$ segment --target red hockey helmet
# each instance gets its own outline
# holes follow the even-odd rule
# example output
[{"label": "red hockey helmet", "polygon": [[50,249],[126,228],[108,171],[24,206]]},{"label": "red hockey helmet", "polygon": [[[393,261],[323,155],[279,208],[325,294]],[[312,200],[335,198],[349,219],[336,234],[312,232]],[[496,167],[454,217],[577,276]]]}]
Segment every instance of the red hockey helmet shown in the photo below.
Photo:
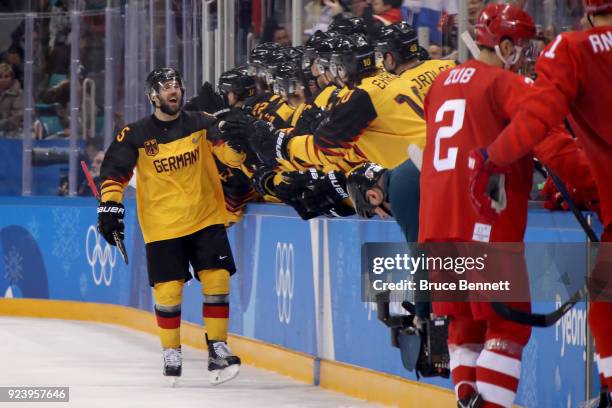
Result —
[{"label": "red hockey helmet", "polygon": [[503,39],[508,38],[517,44],[520,40],[528,40],[534,37],[536,33],[535,23],[529,14],[519,7],[511,4],[488,4],[481,12],[475,27],[476,37],[476,43],[482,46],[493,48],[499,44]]},{"label": "red hockey helmet", "polygon": [[585,10],[586,14],[592,15],[601,14],[612,14],[612,0],[583,0]]}]

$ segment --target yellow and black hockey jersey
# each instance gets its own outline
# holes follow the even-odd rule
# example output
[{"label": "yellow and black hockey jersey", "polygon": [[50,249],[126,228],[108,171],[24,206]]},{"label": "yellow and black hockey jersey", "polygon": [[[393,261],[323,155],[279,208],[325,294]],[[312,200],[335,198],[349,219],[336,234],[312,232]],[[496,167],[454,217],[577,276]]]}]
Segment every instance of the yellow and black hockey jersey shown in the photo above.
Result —
[{"label": "yellow and black hockey jersey", "polygon": [[331,111],[338,102],[340,98],[348,89],[346,88],[338,88],[336,85],[330,84],[319,93],[316,97],[313,102],[314,105],[322,109],[327,111]]},{"label": "yellow and black hockey jersey", "polygon": [[389,169],[395,167],[408,158],[407,148],[411,143],[423,148],[425,141],[425,125],[423,109],[423,99],[433,79],[440,71],[454,66],[453,61],[430,60],[404,72],[400,77],[384,72],[363,79],[360,85],[353,89],[342,89],[338,103],[331,109],[329,121],[312,135],[296,136],[289,141],[289,150],[291,161],[305,167],[311,165],[326,169],[334,166],[346,171],[365,161],[374,161]]},{"label": "yellow and black hockey jersey", "polygon": [[138,216],[145,243],[185,236],[211,225],[227,223],[227,217],[222,189],[213,154],[227,166],[239,166],[243,160],[243,154],[237,153],[226,144],[212,145],[207,138],[207,132],[216,120],[213,116],[198,112],[182,112],[178,118],[169,122],[160,121],[153,114],[127,126],[118,134],[107,151],[101,168],[102,186],[102,201],[122,201],[123,190],[136,167]]},{"label": "yellow and black hockey jersey", "polygon": [[298,136],[291,139],[289,143],[289,151],[292,161],[302,165],[306,163],[321,167],[329,166],[344,160],[353,166],[367,160],[376,162],[388,168],[393,168],[407,158],[407,145],[414,143],[422,147],[425,140],[425,126],[422,103],[408,93],[410,89],[407,81],[388,73],[382,73],[377,75],[363,79],[359,86],[344,93],[330,113],[329,121],[317,130],[314,135]]},{"label": "yellow and black hockey jersey", "polygon": [[[244,152],[243,161],[238,169],[235,165],[231,167],[223,163],[217,157],[215,160],[219,175],[221,180],[226,206],[229,216],[229,222],[232,223],[239,221],[242,216],[246,203],[260,199],[259,195],[253,188],[251,182],[251,177],[254,170],[260,163],[255,154],[247,146],[243,146],[240,150]],[[215,113],[215,117],[220,120],[231,121],[237,121],[249,115],[240,108],[228,108]],[[214,147],[228,142],[228,135],[220,132],[218,128],[214,127],[208,131],[207,137]]]},{"label": "yellow and black hockey jersey", "polygon": [[280,129],[288,127],[290,119],[293,113],[294,109],[290,106],[279,96],[268,92],[265,92],[248,99],[245,103],[246,110],[249,114],[257,119],[264,120],[272,124],[275,128]]},{"label": "yellow and black hockey jersey", "polygon": [[407,70],[400,74],[400,77],[410,81],[412,94],[416,96],[422,104],[424,102],[425,96],[434,80],[441,72],[456,66],[456,62],[452,60],[426,60],[417,66]]}]

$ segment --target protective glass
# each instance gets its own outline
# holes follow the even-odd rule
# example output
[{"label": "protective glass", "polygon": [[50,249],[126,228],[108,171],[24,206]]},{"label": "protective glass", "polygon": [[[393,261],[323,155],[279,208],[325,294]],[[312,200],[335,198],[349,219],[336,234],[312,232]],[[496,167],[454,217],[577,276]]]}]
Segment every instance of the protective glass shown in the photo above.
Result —
[{"label": "protective glass", "polygon": [[247,74],[250,76],[256,76],[258,71],[256,66],[252,64],[249,64],[247,67]]},{"label": "protective glass", "polygon": [[339,66],[336,61],[333,61],[333,59],[330,63],[329,70],[333,77],[338,77],[338,74]]},{"label": "protective glass", "polygon": [[166,91],[174,89],[176,90],[180,90],[181,88],[181,84],[179,81],[175,80],[169,80],[162,82],[158,82],[159,88],[160,90],[164,90]]},{"label": "protective glass", "polygon": [[274,82],[274,77],[272,73],[268,71],[265,71],[265,81],[267,85],[271,86],[273,85],[275,81]]}]

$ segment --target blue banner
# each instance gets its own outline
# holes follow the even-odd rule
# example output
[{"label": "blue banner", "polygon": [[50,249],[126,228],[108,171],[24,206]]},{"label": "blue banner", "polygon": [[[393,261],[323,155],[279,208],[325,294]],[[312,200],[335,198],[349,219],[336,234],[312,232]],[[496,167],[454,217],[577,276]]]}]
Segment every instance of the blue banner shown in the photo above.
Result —
[{"label": "blue banner", "polygon": [[[363,242],[402,242],[403,236],[394,221],[346,219],[316,219],[307,222],[300,220],[288,207],[268,204],[250,206],[243,220],[228,230],[238,270],[231,283],[231,313],[230,330],[235,333],[317,356],[397,375],[414,380],[415,376],[403,368],[398,350],[391,347],[389,332],[376,318],[376,304],[361,301],[360,249]],[[0,296],[43,298],[110,303],[152,310],[152,297],[147,278],[145,252],[133,199],[126,202],[126,243],[131,265],[125,265],[116,249],[105,242],[96,231],[95,199],[81,198],[36,198],[0,197]],[[556,325],[546,329],[535,329],[523,356],[523,367],[517,403],[526,407],[573,407],[585,399],[586,359],[586,304],[579,304]],[[531,211],[526,238],[528,242],[585,242],[585,236],[570,214]],[[198,281],[191,279],[184,292],[183,318],[201,325],[202,290]],[[559,293],[556,305],[551,302],[533,304],[535,310],[550,311],[567,298],[567,293]],[[426,383],[452,388],[450,380],[422,379]],[[530,264],[544,258],[532,253]],[[551,268],[546,264],[540,264],[541,269]],[[572,259],[581,264],[582,259]]]}]

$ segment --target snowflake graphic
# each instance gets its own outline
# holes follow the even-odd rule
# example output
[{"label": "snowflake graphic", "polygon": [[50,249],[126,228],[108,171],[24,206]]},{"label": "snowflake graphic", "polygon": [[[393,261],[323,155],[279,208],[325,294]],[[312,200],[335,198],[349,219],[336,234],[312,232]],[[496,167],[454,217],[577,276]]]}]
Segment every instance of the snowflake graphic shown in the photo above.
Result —
[{"label": "snowflake graphic", "polygon": [[82,274],[81,272],[79,283],[79,287],[82,298],[85,298],[87,294],[88,290],[88,282],[89,278],[88,277],[89,275],[83,272]]},{"label": "snowflake graphic", "polygon": [[30,233],[34,239],[38,240],[40,237],[40,225],[37,219],[33,217],[27,224],[27,227]]},{"label": "snowflake graphic", "polygon": [[52,251],[53,256],[61,258],[65,273],[67,275],[73,261],[80,256],[81,243],[77,241],[77,225],[79,225],[80,214],[80,210],[75,208],[57,208],[52,211],[54,227],[54,235]]},{"label": "snowflake graphic", "polygon": [[23,269],[22,264],[23,260],[23,256],[18,252],[14,245],[12,246],[7,255],[4,256],[5,268],[5,278],[12,284],[16,284],[23,279],[22,271]]},{"label": "snowflake graphic", "polygon": [[522,405],[528,408],[534,408],[538,406],[537,389],[538,389],[537,368],[537,362],[539,351],[539,345],[536,339],[532,338],[523,352],[522,373],[520,384],[520,386],[523,392],[523,398]]}]

